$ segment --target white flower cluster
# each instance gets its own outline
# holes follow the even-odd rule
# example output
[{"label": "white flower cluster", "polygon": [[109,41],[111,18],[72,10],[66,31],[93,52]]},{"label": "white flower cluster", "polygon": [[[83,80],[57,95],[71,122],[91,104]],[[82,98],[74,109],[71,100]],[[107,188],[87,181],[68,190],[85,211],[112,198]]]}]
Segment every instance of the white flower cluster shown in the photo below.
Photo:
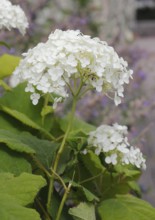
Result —
[{"label": "white flower cluster", "polygon": [[[95,154],[99,155],[102,151],[105,155],[105,162],[108,164],[114,164],[112,165],[120,164],[125,165],[131,164],[137,167],[138,168],[146,169],[145,159],[144,159],[142,154],[139,148],[135,148],[135,147],[129,145],[128,140],[126,136],[127,132],[127,127],[116,124],[112,125],[114,126],[103,125],[99,127],[94,131],[90,132],[88,140],[88,145],[93,148],[95,148]],[[85,148],[84,152],[86,155],[87,151]]]},{"label": "white flower cluster", "polygon": [[35,47],[23,55],[25,58],[21,61],[14,74],[20,78],[20,81],[27,81],[28,83],[26,90],[35,94],[32,98],[36,104],[39,97],[36,96],[36,93],[40,92],[44,94],[49,93],[54,93],[63,97],[67,97],[68,93],[66,84],[69,83],[71,78],[81,78],[88,87],[95,88],[98,92],[113,91],[115,104],[119,104],[121,101],[120,99],[123,95],[123,84],[129,82],[129,79],[132,75],[132,71],[127,69],[127,62],[124,61],[123,58],[119,58],[117,54],[112,47],[108,46],[105,42],[101,41],[97,38],[91,38],[90,36],[81,34],[79,30],[75,31],[71,30],[65,31],[57,30],[50,35],[48,41],[45,43],[40,43]]},{"label": "white flower cluster", "polygon": [[9,31],[12,28],[17,28],[24,36],[25,32],[25,31],[28,26],[28,22],[24,12],[20,7],[21,6],[16,5],[12,5],[12,3],[8,0],[0,0],[0,29],[3,29],[1,28],[6,27]]}]

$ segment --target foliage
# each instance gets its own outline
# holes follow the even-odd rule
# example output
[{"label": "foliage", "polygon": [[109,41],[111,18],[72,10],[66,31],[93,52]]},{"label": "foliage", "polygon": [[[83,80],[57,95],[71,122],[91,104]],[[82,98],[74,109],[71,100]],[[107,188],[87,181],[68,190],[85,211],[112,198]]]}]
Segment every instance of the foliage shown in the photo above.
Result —
[{"label": "foliage", "polygon": [[[15,56],[7,54],[3,54],[0,58],[0,79],[1,79],[7,76],[11,75],[15,68],[19,63],[20,59],[20,57]],[[8,64],[9,62],[9,66]]]},{"label": "foliage", "polygon": [[106,200],[102,202],[101,203],[98,208],[101,219],[107,220],[111,220],[115,219],[118,220],[123,218],[125,220],[131,220],[129,219],[138,220],[145,220],[154,219],[155,217],[155,215],[154,208],[147,203],[130,195],[124,195],[122,196],[116,196],[116,198],[112,199]]},{"label": "foliage", "polygon": [[[86,86],[86,81],[82,79],[81,72],[79,81],[76,73],[72,78],[71,86],[69,86],[69,80],[64,81],[70,90],[71,94],[71,111],[68,107],[68,113],[62,117],[56,114],[53,103],[53,98],[49,93],[42,95],[37,105],[32,104],[30,98],[31,92],[25,92],[26,83],[19,84],[14,88],[10,88],[6,83],[4,78],[10,76],[19,63],[20,58],[12,55],[4,54],[0,59],[0,83],[3,87],[3,94],[0,98],[0,219],[5,220],[9,219],[16,220],[76,220],[117,220],[121,219],[128,220],[147,220],[155,218],[155,209],[149,204],[140,198],[141,194],[140,188],[136,182],[141,174],[141,168],[130,161],[118,163],[110,157],[109,151],[103,150],[106,144],[102,142],[111,139],[110,146],[113,142],[126,144],[126,146],[118,146],[122,148],[116,155],[115,148],[110,149],[114,156],[120,157],[121,151],[129,150],[129,145],[127,139],[112,131],[113,137],[110,133],[106,136],[104,131],[102,135],[96,135],[93,147],[88,140],[93,131],[97,130],[96,126],[86,122],[76,116],[76,106],[78,101],[87,90],[81,88]],[[93,85],[95,77],[89,73],[89,68],[84,74],[85,79],[89,78]],[[79,7],[87,6],[90,1],[78,1]],[[100,154],[94,150],[95,144],[103,148]],[[141,160],[141,158],[134,154],[134,149],[130,159]],[[117,125],[118,131],[125,127]],[[0,42],[0,45],[7,46],[6,42]],[[112,160],[106,163],[106,157]],[[57,101],[56,94],[52,94]],[[32,73],[33,71],[33,61],[32,63]],[[83,55],[81,58],[83,62]],[[122,86],[120,90],[122,93]]]},{"label": "foliage", "polygon": [[[38,220],[40,219],[39,215],[34,209],[30,208],[39,189],[43,187],[46,183],[44,179],[40,176],[38,176],[31,174],[25,173],[23,172],[20,176],[16,177],[13,174],[4,172],[0,174],[0,218],[4,220],[9,219],[13,219]],[[29,208],[27,207],[25,206],[29,206]]]},{"label": "foliage", "polygon": [[[124,211],[127,220],[133,218],[133,213],[125,211],[124,207],[135,209],[136,218],[142,219],[138,216],[146,215],[145,220],[149,219],[155,215],[155,209],[142,200],[131,197],[125,195],[131,191],[139,194],[139,189],[136,185],[135,181],[141,172],[133,167],[127,167],[119,166],[113,167],[106,165],[103,161],[102,154],[99,158],[93,151],[89,151],[85,156],[82,152],[87,143],[88,133],[96,128],[95,127],[75,117],[72,122],[72,128],[66,139],[66,148],[61,156],[57,172],[53,171],[52,164],[53,164],[62,139],[67,129],[70,119],[70,115],[63,118],[58,118],[53,121],[54,113],[50,111],[45,117],[44,124],[42,124],[42,117],[44,117],[41,113],[44,106],[44,99],[36,106],[32,105],[29,98],[29,94],[24,92],[24,88],[25,84],[21,84],[10,91],[6,91],[0,101],[1,110],[0,139],[1,144],[0,147],[1,167],[0,171],[2,176],[1,181],[5,182],[5,188],[3,187],[1,194],[2,206],[4,210],[9,210],[7,215],[12,214],[12,218],[17,219],[17,212],[21,219],[24,215],[26,219],[39,219],[39,216],[31,209],[23,207],[29,203],[32,205],[35,196],[39,189],[45,185],[45,180],[35,174],[42,175],[47,181],[47,186],[44,187],[37,196],[35,204],[43,219],[51,219],[50,215],[57,217],[57,213],[53,212],[50,207],[46,212],[46,205],[49,184],[53,174],[55,183],[54,195],[50,201],[50,206],[55,203],[57,204],[56,212],[59,212],[59,207],[67,191],[67,202],[62,213],[62,219],[80,219],[85,220],[90,219],[94,220],[96,219],[111,220],[116,218],[121,219]],[[5,220],[8,216],[5,215],[3,210],[1,218]],[[33,197],[26,189],[33,191]],[[122,197],[117,195],[122,193]],[[116,209],[111,209],[112,205]],[[32,190],[34,185],[35,191]],[[9,199],[9,203],[5,202]],[[49,127],[49,121],[51,124]],[[14,212],[11,211],[13,208]]]}]

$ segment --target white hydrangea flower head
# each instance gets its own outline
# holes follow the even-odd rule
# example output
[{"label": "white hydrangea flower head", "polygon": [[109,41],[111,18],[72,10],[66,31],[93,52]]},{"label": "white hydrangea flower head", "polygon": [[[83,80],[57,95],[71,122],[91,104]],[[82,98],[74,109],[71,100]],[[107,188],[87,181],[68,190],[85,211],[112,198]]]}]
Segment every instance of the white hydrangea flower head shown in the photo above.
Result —
[{"label": "white hydrangea flower head", "polygon": [[24,12],[21,8],[20,6],[16,5],[12,5],[12,3],[8,0],[0,0],[0,29],[2,29],[4,27],[8,29],[9,31],[12,28],[17,28],[24,36],[26,29],[27,27],[28,29],[28,22]]},{"label": "white hydrangea flower head", "polygon": [[119,58],[117,54],[112,47],[108,46],[106,42],[101,41],[97,38],[91,38],[90,36],[81,34],[79,30],[67,30],[69,31],[56,30],[55,32],[50,34],[49,39],[44,43],[40,43],[35,47],[23,55],[25,58],[21,61],[14,74],[19,77],[21,82],[26,81],[33,87],[38,91],[44,94],[49,93],[54,93],[59,96],[65,97],[69,96],[66,83],[70,83],[70,80],[74,78],[82,80],[84,85],[95,89],[99,92],[107,92],[112,91],[114,94],[114,98],[115,104],[119,104],[121,102],[120,97],[123,97],[123,87],[124,83],[128,83],[129,79],[132,75],[132,71],[127,69],[127,63],[122,59],[124,58]]},{"label": "white hydrangea flower head", "polygon": [[126,136],[128,132],[127,131],[127,127],[116,124],[112,126],[106,125],[102,125],[96,129],[96,130],[89,133],[88,142],[88,147],[94,149],[95,154],[99,155],[102,151],[105,155],[105,162],[108,164],[112,164],[114,165],[119,164],[126,165],[131,164],[137,167],[138,168],[146,169],[146,165],[145,163],[146,161],[143,156],[139,148],[136,148],[130,145]]}]

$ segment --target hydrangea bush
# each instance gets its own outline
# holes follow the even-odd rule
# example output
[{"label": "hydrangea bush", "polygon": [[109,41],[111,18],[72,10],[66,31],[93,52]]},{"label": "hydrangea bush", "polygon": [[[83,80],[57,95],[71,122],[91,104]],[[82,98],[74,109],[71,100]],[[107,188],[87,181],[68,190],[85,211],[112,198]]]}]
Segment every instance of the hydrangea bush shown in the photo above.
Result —
[{"label": "hydrangea bush", "polygon": [[[118,56],[114,49],[99,39],[84,35],[79,31],[70,30],[66,31],[57,30],[48,37],[48,41],[40,44],[23,54],[24,59],[5,54],[0,57],[1,70],[0,75],[0,82],[5,91],[0,99],[0,207],[0,219],[5,220],[11,219],[22,220],[78,220],[118,220],[122,219],[131,220],[146,220],[155,219],[155,209],[148,203],[140,199],[140,189],[136,182],[142,171],[146,169],[146,163],[145,158],[139,149],[129,143],[127,136],[127,127],[116,123],[112,125],[101,125],[97,127],[82,120],[76,116],[77,103],[90,91],[101,93],[114,100],[116,106],[120,103],[123,96],[124,86],[132,76],[132,71],[128,69],[128,63]],[[62,118],[56,114],[57,105],[61,102],[65,103],[69,98],[71,102],[67,113]],[[12,89],[2,79],[12,74]],[[12,27],[19,28],[16,24]]]}]

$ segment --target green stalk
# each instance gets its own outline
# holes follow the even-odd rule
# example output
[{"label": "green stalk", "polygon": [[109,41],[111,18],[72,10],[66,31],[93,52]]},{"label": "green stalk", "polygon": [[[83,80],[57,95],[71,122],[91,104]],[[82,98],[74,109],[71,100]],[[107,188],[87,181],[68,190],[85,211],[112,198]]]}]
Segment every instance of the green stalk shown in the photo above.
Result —
[{"label": "green stalk", "polygon": [[68,189],[66,189],[60,204],[56,218],[56,220],[60,220],[61,215],[65,202],[70,191],[71,185],[73,184],[69,183],[68,187],[66,188]]},{"label": "green stalk", "polygon": [[2,80],[0,80],[0,86],[1,86],[7,91],[11,91],[13,89]]},{"label": "green stalk", "polygon": [[52,175],[50,179],[48,195],[47,205],[47,209],[49,210],[51,201],[52,200],[52,196],[54,187],[54,180],[55,174],[53,173],[56,173],[59,161],[62,154],[64,150],[66,141],[68,136],[71,129],[72,123],[74,116],[76,108],[77,98],[74,96],[72,108],[71,112],[70,117],[69,123],[65,134],[63,138],[62,142],[56,156],[53,168],[51,168]]},{"label": "green stalk", "polygon": [[92,181],[93,180],[94,180],[102,175],[103,175],[104,172],[102,172],[97,175],[89,178],[80,182],[79,184],[81,184]]},{"label": "green stalk", "polygon": [[64,149],[67,137],[68,137],[72,124],[72,122],[73,120],[76,107],[76,102],[77,102],[75,98],[74,98],[73,102],[72,109],[70,117],[70,120],[65,134],[60,147],[57,153],[56,158],[54,164],[53,170],[56,172],[59,160],[62,153]]},{"label": "green stalk", "polygon": [[[44,102],[44,109],[48,104],[49,98],[49,94],[50,93],[46,94]],[[42,127],[44,125],[45,117],[45,115],[42,115]]]}]

